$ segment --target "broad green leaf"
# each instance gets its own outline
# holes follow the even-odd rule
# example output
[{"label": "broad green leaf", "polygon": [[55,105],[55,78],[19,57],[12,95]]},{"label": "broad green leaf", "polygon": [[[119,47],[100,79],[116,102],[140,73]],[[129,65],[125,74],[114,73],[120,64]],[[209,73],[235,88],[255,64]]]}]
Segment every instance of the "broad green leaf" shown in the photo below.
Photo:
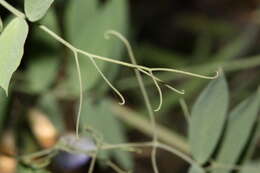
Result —
[{"label": "broad green leaf", "polygon": [[60,132],[64,132],[65,128],[64,120],[63,120],[62,116],[62,112],[58,103],[58,101],[56,97],[51,93],[47,93],[40,98],[38,103],[39,109],[43,111],[48,117],[59,131]]},{"label": "broad green leaf", "polygon": [[[108,100],[104,100],[99,103],[94,104],[90,101],[89,97],[85,103],[84,101],[83,110],[82,108],[81,126],[84,130],[84,127],[90,126],[93,128],[103,136],[105,142],[112,144],[116,144],[126,142],[125,134],[125,130],[122,127],[120,123],[115,117],[111,111],[110,109],[112,102],[111,104]],[[117,149],[118,150],[112,150],[101,152],[102,156],[106,158],[109,156],[114,156],[118,162],[119,163],[123,166],[129,169],[133,167],[133,162],[130,154],[126,151],[121,151]]]},{"label": "broad green leaf", "polygon": [[[258,95],[256,94],[241,102],[230,114],[228,120],[227,127],[223,141],[218,155],[217,156],[217,162],[222,163],[224,163],[230,165],[236,164],[236,163],[240,156],[249,139],[251,133],[257,118],[259,108],[259,104]],[[226,170],[217,170],[213,173],[227,173],[230,171]]]},{"label": "broad green leaf", "polygon": [[33,93],[38,93],[40,94],[47,91],[54,82],[55,79],[59,70],[59,63],[57,57],[51,56],[42,56],[44,57],[37,56],[29,62],[27,71],[26,72],[26,82],[28,90],[29,91]]},{"label": "broad green leaf", "polygon": [[45,15],[47,11],[50,7],[54,0],[25,0],[24,5],[25,13],[29,20],[33,22],[34,22],[40,19]]},{"label": "broad green leaf", "polygon": [[8,89],[9,83],[13,73],[18,67],[21,61],[23,55],[24,49],[24,45],[28,32],[28,25],[24,19],[20,18],[15,18],[11,20],[11,21],[5,28],[3,32],[1,33],[0,38],[0,75],[1,73],[0,80],[0,87],[2,87],[5,91],[7,95],[8,93]]},{"label": "broad green leaf", "polygon": [[[108,1],[101,6],[99,6],[98,1],[90,0],[92,1],[81,0],[76,1],[71,1],[67,9],[67,16],[68,20],[67,24],[69,41],[75,46],[83,50],[96,54],[104,56],[115,59],[119,59],[123,46],[121,42],[115,39],[108,40],[104,39],[104,33],[108,30],[112,29],[117,31],[125,35],[126,31],[127,17],[126,18],[127,10],[127,4],[126,0],[118,0]],[[89,89],[94,87],[101,78],[99,74],[88,57],[82,56],[80,54],[79,59],[83,81],[83,90]],[[73,56],[69,57],[68,72],[67,90],[71,92],[72,95],[78,95],[78,81],[76,68]],[[98,65],[102,71],[106,67],[114,68],[108,64],[102,61],[97,61]]]},{"label": "broad green leaf", "polygon": [[200,163],[204,163],[208,160],[215,149],[223,130],[224,125],[226,118],[226,114],[228,107],[228,89],[226,81],[223,74],[216,79],[210,82],[210,83],[202,92],[198,98],[193,106],[191,113],[191,121],[189,129],[189,141],[191,148],[191,152],[194,158]]},{"label": "broad green leaf", "polygon": [[0,15],[0,33],[2,31],[3,27],[3,23]]},{"label": "broad green leaf", "polygon": [[197,165],[193,165],[189,168],[189,172],[187,173],[205,173],[205,170],[199,166]]}]

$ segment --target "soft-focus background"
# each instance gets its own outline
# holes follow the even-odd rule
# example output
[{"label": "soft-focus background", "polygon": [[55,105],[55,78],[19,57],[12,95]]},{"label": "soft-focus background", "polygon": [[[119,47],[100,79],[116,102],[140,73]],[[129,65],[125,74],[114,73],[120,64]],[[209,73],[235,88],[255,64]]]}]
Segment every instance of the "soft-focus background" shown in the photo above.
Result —
[{"label": "soft-focus background", "polygon": [[[128,38],[133,48],[134,53],[139,64],[151,67],[163,67],[180,69],[206,75],[213,75],[221,66],[227,77],[230,90],[230,109],[235,105],[255,91],[260,82],[260,37],[259,33],[260,15],[260,0],[191,0],[187,1],[177,0],[56,0],[52,7],[40,22],[77,47],[89,52],[115,59],[130,62],[124,47],[120,41],[114,38],[108,40],[104,39],[104,32],[110,29],[116,30]],[[12,156],[31,153],[54,146],[60,137],[64,137],[70,141],[70,135],[75,133],[75,123],[78,104],[79,88],[76,68],[72,53],[38,28],[37,24],[31,24],[29,38],[26,42],[25,52],[21,65],[12,78],[8,99],[1,90],[0,95],[0,129],[1,136],[0,173],[12,173],[18,163]],[[133,69],[105,62],[97,61],[100,68],[117,89],[121,91],[126,99],[126,105],[122,107],[117,104],[119,99],[100,76],[89,60],[85,57],[80,56],[80,63],[83,81],[84,99],[81,122],[81,129],[84,134],[87,128],[93,128],[90,133],[101,134],[106,142],[113,143],[151,141],[152,130],[148,119],[148,115]],[[200,92],[210,80],[201,79],[170,73],[156,73],[157,76],[171,84],[176,88],[185,90],[185,95],[180,95],[163,87],[163,105],[161,110],[155,113],[159,128],[159,139],[175,148],[176,135],[180,141],[184,143],[180,150],[186,147],[187,124],[179,103],[179,98],[184,98],[187,103],[189,110]],[[140,152],[129,152],[118,150],[101,153],[94,172],[113,172],[113,162],[120,167],[142,173],[152,172],[152,167],[150,161],[150,149],[146,148]],[[81,155],[70,155],[66,153],[59,153],[51,162],[47,168],[53,172],[70,173],[76,173],[86,172],[89,165],[88,159]],[[161,173],[182,173],[187,172],[188,164],[169,153],[158,150],[158,165]],[[152,105],[155,107],[159,101],[158,93],[151,79],[144,77]],[[6,25],[10,19],[10,13],[0,6],[0,15]],[[23,1],[8,0],[17,8],[23,11]],[[86,138],[79,147],[86,147],[93,144]],[[38,159],[30,162],[36,167],[40,167],[43,161]],[[258,141],[254,156],[258,158],[260,144]],[[28,163],[22,163],[23,167],[28,167]]]}]

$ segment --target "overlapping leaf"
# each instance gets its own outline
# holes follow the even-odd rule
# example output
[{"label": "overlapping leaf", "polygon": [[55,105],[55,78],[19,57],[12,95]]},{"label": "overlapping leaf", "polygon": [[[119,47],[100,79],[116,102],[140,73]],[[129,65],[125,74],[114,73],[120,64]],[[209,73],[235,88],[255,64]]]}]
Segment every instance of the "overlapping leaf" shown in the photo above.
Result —
[{"label": "overlapping leaf", "polygon": [[191,152],[195,159],[200,163],[204,163],[208,160],[215,149],[220,137],[223,130],[224,125],[226,118],[226,114],[228,106],[228,90],[225,78],[222,74],[221,76],[214,80],[210,82],[210,84],[205,88],[196,101],[192,109],[191,116],[191,123],[189,129],[189,140],[191,148]]},{"label": "overlapping leaf", "polygon": [[15,18],[11,20],[11,21],[5,28],[3,32],[1,33],[0,38],[0,75],[1,73],[0,80],[0,87],[1,87],[5,90],[6,94],[8,93],[8,89],[10,80],[14,72],[18,67],[21,61],[23,55],[24,49],[24,45],[28,32],[28,26],[25,20],[21,18]]},{"label": "overlapping leaf", "polygon": [[29,20],[33,22],[38,20],[42,18],[46,13],[47,11],[50,7],[54,0],[25,0],[24,3],[24,5],[25,13]]},{"label": "overlapping leaf", "polygon": [[[88,101],[85,102],[83,106],[82,113],[81,127],[84,129],[84,127],[89,126],[90,126],[102,135],[104,139],[104,142],[112,144],[116,144],[126,142],[125,133],[124,129],[121,126],[120,122],[118,121],[110,110],[111,104],[108,100],[104,100],[99,103],[94,104],[92,104],[88,97]],[[101,152],[102,156],[106,158],[109,156],[114,156],[119,163],[126,168],[130,169],[133,165],[130,153],[129,153],[125,151],[121,151],[117,149],[118,150],[112,150],[104,152],[103,151]]]},{"label": "overlapping leaf", "polygon": [[[242,102],[232,111],[229,117],[228,122],[227,128],[225,133],[224,140],[218,155],[217,158],[217,162],[226,164],[230,165],[234,165],[237,161],[238,160],[240,155],[247,143],[257,118],[259,107],[259,95],[255,94]],[[229,171],[224,169],[220,170],[215,169],[214,173],[228,173]]]},{"label": "overlapping leaf", "polygon": [[[126,33],[127,13],[126,0],[115,0],[106,2],[100,6],[97,1],[77,0],[79,1],[71,1],[67,11],[68,23],[68,31],[69,41],[74,45],[79,48],[92,53],[113,58],[119,58],[122,49],[122,45],[119,41],[114,39],[108,40],[104,40],[104,33],[108,30],[113,29],[124,34]],[[98,80],[101,79],[100,76],[90,60],[87,57],[79,56],[80,65],[83,79],[83,89],[89,89],[96,85]],[[78,95],[78,85],[75,85],[78,83],[77,72],[75,67],[75,63],[73,57],[70,57],[69,61],[68,74],[68,90],[74,95]],[[98,60],[98,64],[102,71],[106,65],[111,68],[115,68],[114,67]]]}]

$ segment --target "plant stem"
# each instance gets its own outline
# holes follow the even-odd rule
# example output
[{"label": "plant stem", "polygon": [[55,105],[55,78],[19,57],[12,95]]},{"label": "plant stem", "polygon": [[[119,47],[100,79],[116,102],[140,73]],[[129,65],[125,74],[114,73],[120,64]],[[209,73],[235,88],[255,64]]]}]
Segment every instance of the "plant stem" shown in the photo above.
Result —
[{"label": "plant stem", "polygon": [[[184,72],[185,71],[190,71],[202,73],[208,73],[215,69],[219,67],[222,67],[223,71],[226,72],[231,72],[244,69],[255,67],[260,65],[260,56],[258,55],[254,56],[246,57],[234,60],[222,61],[217,61],[204,64],[197,65],[189,67],[183,67]],[[131,89],[138,87],[138,85],[132,81],[135,81],[135,77],[131,77],[123,79],[117,83],[118,87],[122,90],[126,90]],[[168,82],[174,80],[178,79],[183,78],[182,76],[178,76],[166,74],[162,73],[163,74],[158,74],[157,77],[164,81]],[[145,85],[150,85],[154,83],[146,78],[144,79]],[[124,85],[127,83],[129,85]]]}]

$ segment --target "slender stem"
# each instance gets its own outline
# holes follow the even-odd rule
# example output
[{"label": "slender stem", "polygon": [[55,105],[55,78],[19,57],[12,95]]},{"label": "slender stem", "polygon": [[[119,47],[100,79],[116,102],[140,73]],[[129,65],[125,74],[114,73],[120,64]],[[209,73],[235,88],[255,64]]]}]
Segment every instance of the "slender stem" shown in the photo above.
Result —
[{"label": "slender stem", "polygon": [[218,77],[219,75],[218,71],[215,72],[217,73],[213,76],[206,76],[192,73],[184,71],[174,69],[168,68],[151,68],[151,71],[160,71],[171,72],[183,74],[195,77],[207,79],[214,79]]},{"label": "slender stem", "polygon": [[[217,61],[204,64],[198,65],[191,67],[184,67],[183,70],[188,71],[193,71],[197,73],[199,72],[202,73],[208,73],[214,69],[220,67],[222,67],[225,72],[231,72],[245,69],[255,67],[260,65],[260,55],[255,55],[257,56],[244,57],[239,59],[226,61]],[[132,89],[138,87],[138,85],[132,82],[135,80],[135,77],[130,77],[128,78],[123,79],[117,83],[118,87],[122,90]],[[167,82],[170,81],[182,78],[181,76],[175,76],[164,73],[162,74],[158,74],[159,78]],[[145,85],[147,86],[152,84],[154,83],[146,78],[145,79]],[[125,83],[129,83],[126,86]]]},{"label": "slender stem", "polygon": [[56,147],[52,147],[54,148],[50,148],[48,149],[42,150],[38,152],[33,153],[24,155],[17,157],[20,159],[25,160],[29,158],[30,159],[31,158],[35,158],[50,154],[51,153],[56,150]]},{"label": "slender stem", "polygon": [[0,4],[12,13],[18,17],[23,18],[25,18],[25,14],[21,12],[15,8],[7,2],[4,0],[0,0]]}]

